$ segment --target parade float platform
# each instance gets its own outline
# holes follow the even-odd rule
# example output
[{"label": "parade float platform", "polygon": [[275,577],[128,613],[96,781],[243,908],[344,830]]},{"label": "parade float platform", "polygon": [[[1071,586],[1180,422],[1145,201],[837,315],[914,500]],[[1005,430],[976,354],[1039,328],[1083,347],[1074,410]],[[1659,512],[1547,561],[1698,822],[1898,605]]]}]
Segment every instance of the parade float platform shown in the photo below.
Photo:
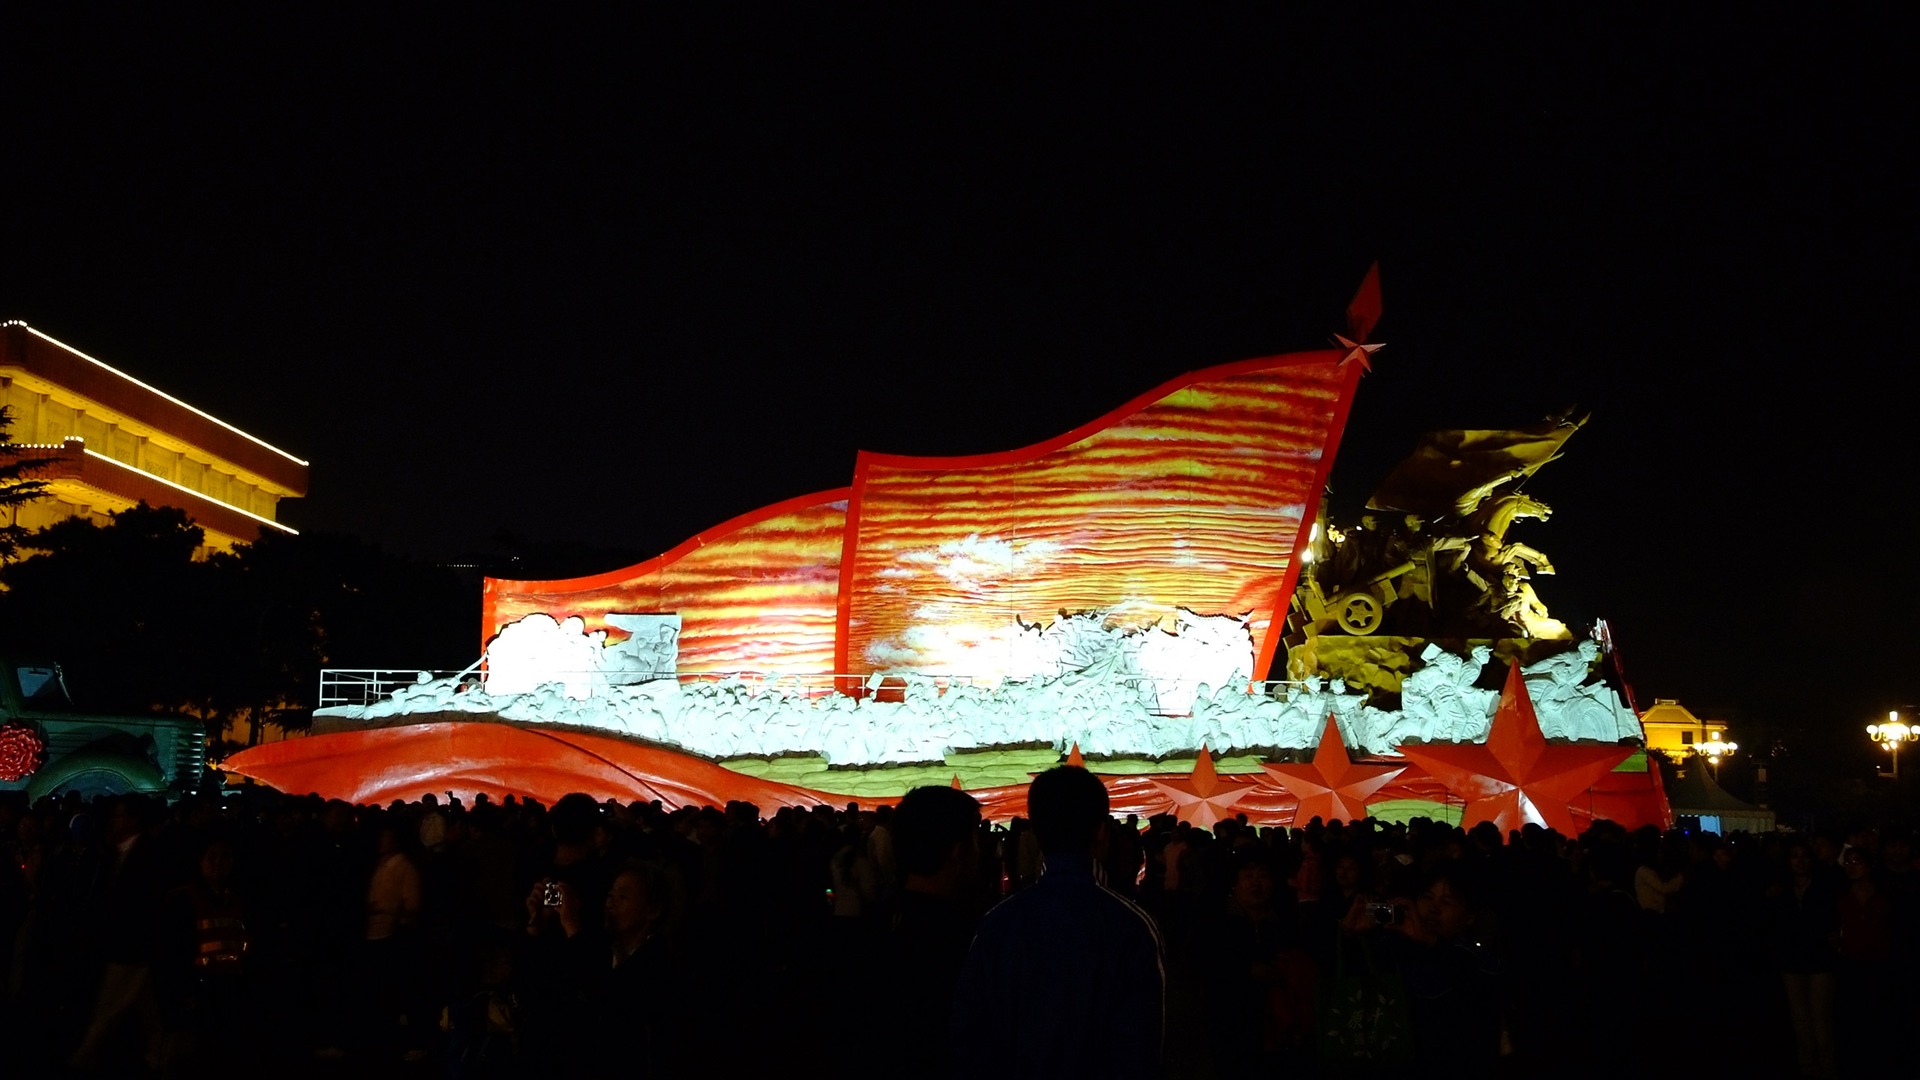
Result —
[{"label": "parade float platform", "polygon": [[860,453],[851,485],[747,512],[639,565],[562,582],[487,579],[483,605],[484,663],[452,677],[421,676],[318,709],[314,734],[237,753],[223,768],[281,789],[369,803],[439,793],[659,801],[666,805],[884,803],[926,783],[970,790],[994,819],[1021,814],[1029,776],[1064,760],[1084,764],[1107,783],[1116,813],[1299,826],[1312,817],[1426,817],[1579,830],[1595,817],[1663,825],[1668,815],[1624,686],[1608,673],[1605,634],[1578,638],[1552,619],[1526,579],[1551,568],[1537,550],[1505,538],[1514,521],[1546,514],[1516,486],[1557,453],[1577,423],[1559,417],[1526,432],[1437,432],[1384,487],[1367,517],[1344,528],[1326,518],[1321,496],[1359,379],[1375,346],[1362,344],[1378,309],[1371,275],[1337,348],[1242,361],[1179,377],[1060,437],[1017,450],[954,459]]}]

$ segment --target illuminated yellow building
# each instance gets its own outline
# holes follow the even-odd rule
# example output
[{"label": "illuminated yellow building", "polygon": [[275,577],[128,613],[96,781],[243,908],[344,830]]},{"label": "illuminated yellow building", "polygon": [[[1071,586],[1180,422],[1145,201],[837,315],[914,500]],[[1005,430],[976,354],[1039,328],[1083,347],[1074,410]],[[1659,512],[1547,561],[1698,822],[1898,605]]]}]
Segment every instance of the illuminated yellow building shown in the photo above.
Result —
[{"label": "illuminated yellow building", "polygon": [[1713,741],[1728,742],[1726,722],[1716,720],[1701,720],[1673,699],[1657,699],[1655,705],[1640,716],[1647,749],[1660,751],[1678,761],[1692,753],[1695,746]]},{"label": "illuminated yellow building", "polygon": [[206,548],[220,551],[255,540],[263,529],[294,532],[275,520],[279,500],[306,494],[308,463],[16,320],[0,325],[0,405],[12,410],[11,440],[46,464],[34,477],[46,483],[49,496],[19,508],[17,524],[34,529],[75,515],[104,523],[107,514],[144,503],[181,508],[204,530]]}]

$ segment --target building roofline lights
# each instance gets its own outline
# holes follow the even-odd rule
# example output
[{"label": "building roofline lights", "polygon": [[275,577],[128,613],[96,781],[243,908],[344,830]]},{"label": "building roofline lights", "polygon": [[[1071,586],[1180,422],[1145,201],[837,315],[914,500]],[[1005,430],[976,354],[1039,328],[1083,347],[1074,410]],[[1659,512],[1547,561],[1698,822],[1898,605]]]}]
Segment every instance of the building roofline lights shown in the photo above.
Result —
[{"label": "building roofline lights", "polygon": [[40,331],[21,320],[6,320],[1,326],[18,326],[37,337],[101,368],[115,376],[187,410],[304,468],[311,464],[188,403]]},{"label": "building roofline lights", "polygon": [[279,530],[290,535],[299,535],[297,530],[278,522],[149,472],[134,467],[84,446],[82,450],[86,456],[137,474],[202,500],[239,514],[264,526]]}]

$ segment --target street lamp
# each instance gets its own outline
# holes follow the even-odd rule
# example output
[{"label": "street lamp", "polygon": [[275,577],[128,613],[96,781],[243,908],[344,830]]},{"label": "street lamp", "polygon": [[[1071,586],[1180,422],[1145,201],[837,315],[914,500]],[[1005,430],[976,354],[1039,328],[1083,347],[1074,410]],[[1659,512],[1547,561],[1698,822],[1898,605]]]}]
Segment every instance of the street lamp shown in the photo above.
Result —
[{"label": "street lamp", "polygon": [[1722,758],[1733,754],[1739,748],[1737,743],[1723,741],[1719,732],[1712,732],[1706,742],[1694,744],[1693,750],[1696,755],[1706,758],[1716,782],[1718,766]]},{"label": "street lamp", "polygon": [[1886,723],[1868,725],[1866,731],[1874,741],[1882,744],[1892,756],[1892,778],[1898,780],[1898,752],[1903,743],[1913,742],[1920,738],[1920,728],[1901,722],[1897,710],[1890,710]]}]

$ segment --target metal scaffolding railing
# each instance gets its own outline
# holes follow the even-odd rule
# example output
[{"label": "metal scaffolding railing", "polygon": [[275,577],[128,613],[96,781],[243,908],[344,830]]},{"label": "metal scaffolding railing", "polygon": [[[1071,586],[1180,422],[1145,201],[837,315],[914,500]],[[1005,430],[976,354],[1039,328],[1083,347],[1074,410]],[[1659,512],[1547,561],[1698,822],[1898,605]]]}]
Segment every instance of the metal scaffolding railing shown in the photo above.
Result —
[{"label": "metal scaffolding railing", "polygon": [[[942,696],[959,685],[989,689],[1007,680],[958,674],[854,673],[773,673],[756,671],[682,672],[651,676],[602,671],[548,672],[550,683],[585,688],[590,698],[615,688],[668,679],[683,683],[740,683],[761,692],[812,698],[839,692],[862,700],[897,701],[906,699],[910,686],[927,686]],[[484,689],[484,676],[478,662],[462,671],[423,671],[419,669],[325,669],[320,673],[319,708],[368,707],[390,697],[396,692],[428,681],[469,679]],[[1199,680],[1130,674],[1113,677],[1116,684],[1165,687],[1174,683],[1193,685]],[[1279,696],[1283,688],[1303,686],[1295,681],[1251,681],[1246,688],[1249,696]]]}]

